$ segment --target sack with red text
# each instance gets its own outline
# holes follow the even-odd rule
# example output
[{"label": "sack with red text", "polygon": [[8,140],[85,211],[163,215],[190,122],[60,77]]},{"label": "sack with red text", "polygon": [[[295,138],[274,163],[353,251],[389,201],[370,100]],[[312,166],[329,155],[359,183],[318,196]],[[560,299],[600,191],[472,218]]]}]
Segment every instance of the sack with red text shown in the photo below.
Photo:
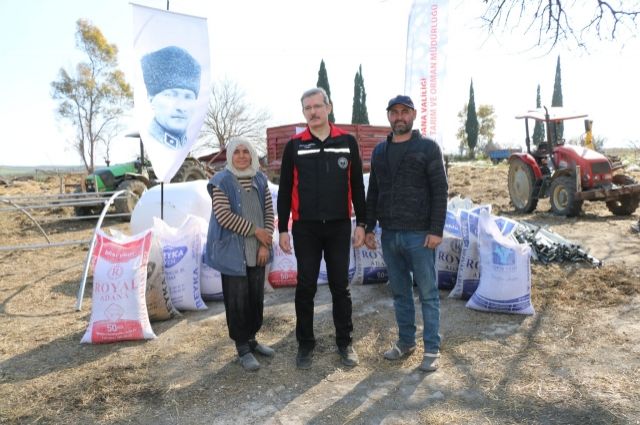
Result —
[{"label": "sack with red text", "polygon": [[[170,319],[174,317],[181,316],[181,314],[173,305],[169,293],[169,289],[165,279],[163,261],[164,263],[162,248],[158,237],[153,233],[148,262],[147,267],[147,276],[145,296],[147,309],[150,321],[161,321]],[[120,241],[124,240],[127,236],[119,230],[111,228],[109,231],[112,237]]]},{"label": "sack with red text", "polygon": [[202,310],[208,308],[201,297],[200,282],[200,268],[203,242],[202,238],[203,218],[189,215],[179,228],[170,226],[158,217],[153,217],[154,224],[153,229],[158,236],[163,249],[165,277],[167,282],[172,303],[179,310]]},{"label": "sack with red text", "polygon": [[291,243],[291,253],[287,254],[282,251],[279,245],[278,218],[275,218],[275,228],[273,238],[273,260],[268,275],[268,280],[271,286],[275,288],[282,287],[289,287],[297,285],[297,265],[291,232],[291,217],[289,220],[289,236]]},{"label": "sack with red text", "polygon": [[149,230],[134,236],[117,240],[98,230],[92,259],[93,271],[92,309],[89,325],[80,343],[109,343],[119,341],[150,339],[156,338],[149,321],[145,295],[147,271],[152,234]]}]

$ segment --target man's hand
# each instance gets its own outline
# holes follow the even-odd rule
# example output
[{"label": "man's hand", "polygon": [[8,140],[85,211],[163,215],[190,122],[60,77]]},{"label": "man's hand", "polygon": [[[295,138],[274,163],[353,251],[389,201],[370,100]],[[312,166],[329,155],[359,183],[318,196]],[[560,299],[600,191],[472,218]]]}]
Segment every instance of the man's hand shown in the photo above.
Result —
[{"label": "man's hand", "polygon": [[365,238],[365,242],[364,242],[367,248],[371,250],[375,250],[377,248],[377,244],[375,236],[376,235],[372,232],[368,232],[370,233],[366,233]]},{"label": "man's hand", "polygon": [[353,247],[355,248],[359,248],[363,246],[365,237],[365,232],[363,227],[359,226],[357,226],[354,231],[353,240]]},{"label": "man's hand", "polygon": [[442,242],[442,237],[441,237],[434,235],[427,235],[424,245],[427,248],[432,249],[436,249],[438,245]]},{"label": "man's hand", "polygon": [[291,248],[290,237],[288,232],[284,232],[279,234],[279,245],[282,250],[285,254],[291,254]]},{"label": "man's hand", "polygon": [[269,249],[264,245],[260,245],[258,249],[257,258],[257,265],[260,266],[265,266],[268,260],[269,256]]}]

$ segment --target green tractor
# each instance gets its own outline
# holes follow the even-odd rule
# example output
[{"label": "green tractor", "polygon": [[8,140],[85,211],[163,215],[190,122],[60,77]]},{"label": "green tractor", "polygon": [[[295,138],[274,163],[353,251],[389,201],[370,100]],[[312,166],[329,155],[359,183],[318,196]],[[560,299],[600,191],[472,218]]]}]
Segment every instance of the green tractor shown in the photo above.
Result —
[{"label": "green tractor", "polygon": [[[126,190],[125,196],[121,196],[115,199],[114,206],[117,214],[131,214],[138,200],[146,189],[158,184],[156,176],[148,160],[139,161],[139,159],[135,161],[99,168],[85,178],[84,189],[80,188],[76,189],[76,193],[94,193],[113,192],[121,190]],[[196,158],[187,157],[170,182],[181,182],[204,179],[208,178],[204,167]],[[98,213],[102,207],[102,202],[98,201],[95,205],[89,205],[75,206],[74,211],[77,216],[86,216]],[[145,158],[141,142],[141,158]],[[129,137],[139,137],[138,134],[133,134]]]}]

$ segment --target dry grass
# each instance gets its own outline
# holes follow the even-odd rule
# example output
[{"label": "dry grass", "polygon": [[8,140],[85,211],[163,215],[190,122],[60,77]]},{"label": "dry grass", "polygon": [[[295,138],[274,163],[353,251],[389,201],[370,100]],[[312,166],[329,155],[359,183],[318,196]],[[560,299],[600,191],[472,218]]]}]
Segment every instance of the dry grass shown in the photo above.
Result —
[{"label": "dry grass", "polygon": [[[478,313],[441,293],[442,370],[428,376],[415,370],[421,360],[420,352],[395,364],[384,360],[380,355],[396,338],[392,303],[385,286],[353,287],[355,344],[362,365],[350,370],[342,368],[335,353],[330,293],[322,286],[316,298],[316,335],[318,342],[312,370],[295,370],[295,320],[292,287],[267,293],[264,325],[258,336],[278,351],[274,359],[260,359],[263,367],[257,374],[246,374],[235,361],[235,349],[228,338],[222,303],[209,303],[209,311],[187,312],[180,318],[153,324],[157,340],[103,345],[79,345],[91,308],[90,285],[80,313],[73,309],[86,249],[81,246],[30,251],[0,252],[0,424],[56,423],[225,424],[229,423],[398,424],[535,424],[544,423],[627,424],[640,422],[640,281],[638,236],[626,230],[638,216],[614,220],[601,205],[588,205],[585,216],[567,221],[540,211],[527,217],[579,241],[605,240],[591,248],[608,261],[601,270],[573,264],[532,267],[534,317]],[[450,170],[452,191],[493,205],[495,210],[510,214],[504,179],[507,168],[455,166]],[[40,239],[32,224],[11,214],[0,214],[0,245]],[[91,234],[91,225],[67,224],[47,227],[56,238],[82,239]],[[55,190],[55,186],[21,181],[21,190]]]}]

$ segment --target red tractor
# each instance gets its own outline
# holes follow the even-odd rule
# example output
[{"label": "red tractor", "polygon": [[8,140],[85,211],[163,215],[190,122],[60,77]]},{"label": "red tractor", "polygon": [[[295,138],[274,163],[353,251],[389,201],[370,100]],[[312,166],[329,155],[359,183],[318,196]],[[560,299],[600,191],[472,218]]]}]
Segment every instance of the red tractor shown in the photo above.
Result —
[{"label": "red tractor", "polygon": [[[526,152],[512,154],[509,159],[508,189],[511,201],[517,212],[526,213],[534,211],[539,199],[549,197],[553,214],[568,216],[575,216],[580,213],[584,201],[604,201],[611,212],[616,215],[629,215],[634,213],[640,203],[640,184],[630,177],[623,174],[614,174],[622,165],[613,165],[608,157],[596,151],[579,146],[567,145],[556,137],[558,124],[570,119],[586,118],[586,114],[571,113],[558,107],[545,108],[530,111],[516,118],[525,120],[526,136]],[[544,122],[547,139],[537,146],[531,146],[529,120]],[[585,119],[585,128],[590,131],[590,121]]]}]

